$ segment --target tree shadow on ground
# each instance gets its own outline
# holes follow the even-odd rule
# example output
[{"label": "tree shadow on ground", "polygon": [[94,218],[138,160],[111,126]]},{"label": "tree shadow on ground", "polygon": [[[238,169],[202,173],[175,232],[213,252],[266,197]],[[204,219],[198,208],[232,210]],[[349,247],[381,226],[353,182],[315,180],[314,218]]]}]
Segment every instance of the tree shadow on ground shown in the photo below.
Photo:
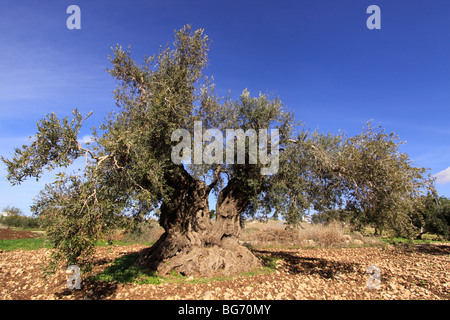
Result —
[{"label": "tree shadow on ground", "polygon": [[438,244],[418,244],[410,249],[417,252],[422,253],[433,255],[439,255],[437,256],[444,255],[450,255],[450,245]]},{"label": "tree shadow on ground", "polygon": [[113,295],[117,289],[117,282],[110,282],[94,280],[90,279],[85,279],[87,280],[83,281],[81,289],[65,289],[61,292],[55,293],[56,296],[61,299],[68,296],[72,299],[79,300],[100,300],[104,299]]},{"label": "tree shadow on ground", "polygon": [[335,278],[338,274],[352,273],[358,271],[359,264],[354,263],[334,261],[318,258],[297,256],[294,252],[284,251],[279,251],[253,250],[253,252],[259,256],[268,256],[272,258],[282,259],[284,262],[283,268],[288,272],[292,274],[307,274],[312,275],[316,274],[324,278],[329,279]]},{"label": "tree shadow on ground", "polygon": [[103,271],[87,278],[82,281],[81,289],[65,289],[60,292],[54,294],[61,299],[68,296],[73,299],[101,300],[113,296],[117,289],[120,283],[131,283],[135,281],[140,277],[151,277],[155,275],[135,265],[135,262],[139,256],[139,253],[127,253],[113,260],[107,259],[100,259],[94,262],[94,267],[111,263],[111,265],[107,266]]}]

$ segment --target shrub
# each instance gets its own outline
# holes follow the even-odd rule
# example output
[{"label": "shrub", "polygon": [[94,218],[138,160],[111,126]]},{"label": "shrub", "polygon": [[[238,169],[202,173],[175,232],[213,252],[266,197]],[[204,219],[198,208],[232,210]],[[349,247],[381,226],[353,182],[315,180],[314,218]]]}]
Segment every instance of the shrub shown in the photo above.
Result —
[{"label": "shrub", "polygon": [[326,246],[338,245],[345,242],[344,231],[341,223],[333,222],[328,224],[303,224],[299,229],[294,229],[266,228],[256,231],[248,232],[244,232],[242,239],[243,241],[256,246],[298,246],[306,244],[308,245],[315,244],[313,245]]},{"label": "shrub", "polygon": [[0,217],[0,224],[1,224],[8,227],[13,227],[25,229],[36,229],[41,228],[41,222],[38,218],[22,216],[17,215],[13,215],[13,216]]},{"label": "shrub", "polygon": [[304,228],[298,230],[300,241],[312,240],[319,245],[326,246],[336,245],[342,243],[344,240],[344,232],[341,223],[333,222],[328,224],[311,224],[304,226]]},{"label": "shrub", "polygon": [[127,242],[140,243],[153,243],[157,241],[163,232],[163,230],[158,224],[156,220],[148,219],[150,220],[143,220],[135,224],[131,230],[124,236],[123,241]]}]

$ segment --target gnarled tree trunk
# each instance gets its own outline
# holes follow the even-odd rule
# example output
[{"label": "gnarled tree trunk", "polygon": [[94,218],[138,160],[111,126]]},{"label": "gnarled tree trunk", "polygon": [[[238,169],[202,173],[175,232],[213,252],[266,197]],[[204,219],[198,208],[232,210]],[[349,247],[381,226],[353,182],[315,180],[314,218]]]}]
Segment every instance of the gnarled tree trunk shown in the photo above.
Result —
[{"label": "gnarled tree trunk", "polygon": [[240,222],[241,213],[248,203],[248,197],[240,189],[240,184],[238,180],[232,179],[224,189],[219,194],[216,204],[216,220],[208,236],[209,236],[208,241],[223,247],[234,247],[238,241],[241,229]]},{"label": "gnarled tree trunk", "polygon": [[165,231],[158,241],[151,247],[145,251],[138,261],[138,264],[157,271],[163,275],[173,270],[186,275],[193,275],[210,276],[218,274],[225,275],[235,274],[254,269],[260,265],[260,261],[246,248],[240,245],[238,241],[240,233],[240,215],[249,200],[239,189],[239,183],[233,179],[220,193],[216,205],[216,222],[212,224],[209,214],[208,198],[211,188],[202,181],[192,178],[188,172],[182,169],[182,174],[175,177],[169,177],[167,181],[175,191],[170,202],[164,202],[161,206],[160,224]]}]

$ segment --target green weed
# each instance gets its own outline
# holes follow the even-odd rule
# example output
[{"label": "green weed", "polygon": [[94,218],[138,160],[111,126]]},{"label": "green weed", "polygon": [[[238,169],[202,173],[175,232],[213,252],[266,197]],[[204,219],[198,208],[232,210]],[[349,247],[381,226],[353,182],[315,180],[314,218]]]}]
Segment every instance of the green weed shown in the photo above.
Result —
[{"label": "green weed", "polygon": [[91,277],[92,280],[96,280],[108,282],[128,283],[145,284],[159,284],[163,282],[163,279],[154,273],[147,272],[147,271],[139,267],[134,265],[135,262],[140,255],[136,252],[135,254],[125,255],[116,259],[111,266],[101,273]]},{"label": "green weed", "polygon": [[50,244],[46,242],[44,238],[26,238],[24,239],[8,239],[0,240],[0,250],[8,251],[19,250],[36,250],[44,248],[50,248],[51,246]]}]

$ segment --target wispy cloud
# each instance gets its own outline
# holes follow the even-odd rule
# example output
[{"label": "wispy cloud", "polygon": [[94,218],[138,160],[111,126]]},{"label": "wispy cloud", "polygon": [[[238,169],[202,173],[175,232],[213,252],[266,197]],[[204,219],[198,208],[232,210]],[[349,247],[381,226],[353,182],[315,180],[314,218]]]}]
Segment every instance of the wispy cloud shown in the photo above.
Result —
[{"label": "wispy cloud", "polygon": [[446,184],[450,182],[450,167],[448,167],[448,168],[434,175],[437,178],[436,183],[439,184]]},{"label": "wispy cloud", "polygon": [[30,41],[28,47],[10,41],[10,45],[6,45],[7,49],[0,53],[1,65],[4,70],[0,76],[0,92],[2,101],[13,101],[17,100],[34,101],[38,99],[55,99],[55,97],[65,97],[72,96],[76,93],[93,93],[96,84],[102,83],[107,76],[103,70],[105,62],[93,61],[85,62],[77,60],[69,55],[63,50],[47,45],[41,45],[41,47],[45,46],[44,54],[38,50],[39,45]]}]

